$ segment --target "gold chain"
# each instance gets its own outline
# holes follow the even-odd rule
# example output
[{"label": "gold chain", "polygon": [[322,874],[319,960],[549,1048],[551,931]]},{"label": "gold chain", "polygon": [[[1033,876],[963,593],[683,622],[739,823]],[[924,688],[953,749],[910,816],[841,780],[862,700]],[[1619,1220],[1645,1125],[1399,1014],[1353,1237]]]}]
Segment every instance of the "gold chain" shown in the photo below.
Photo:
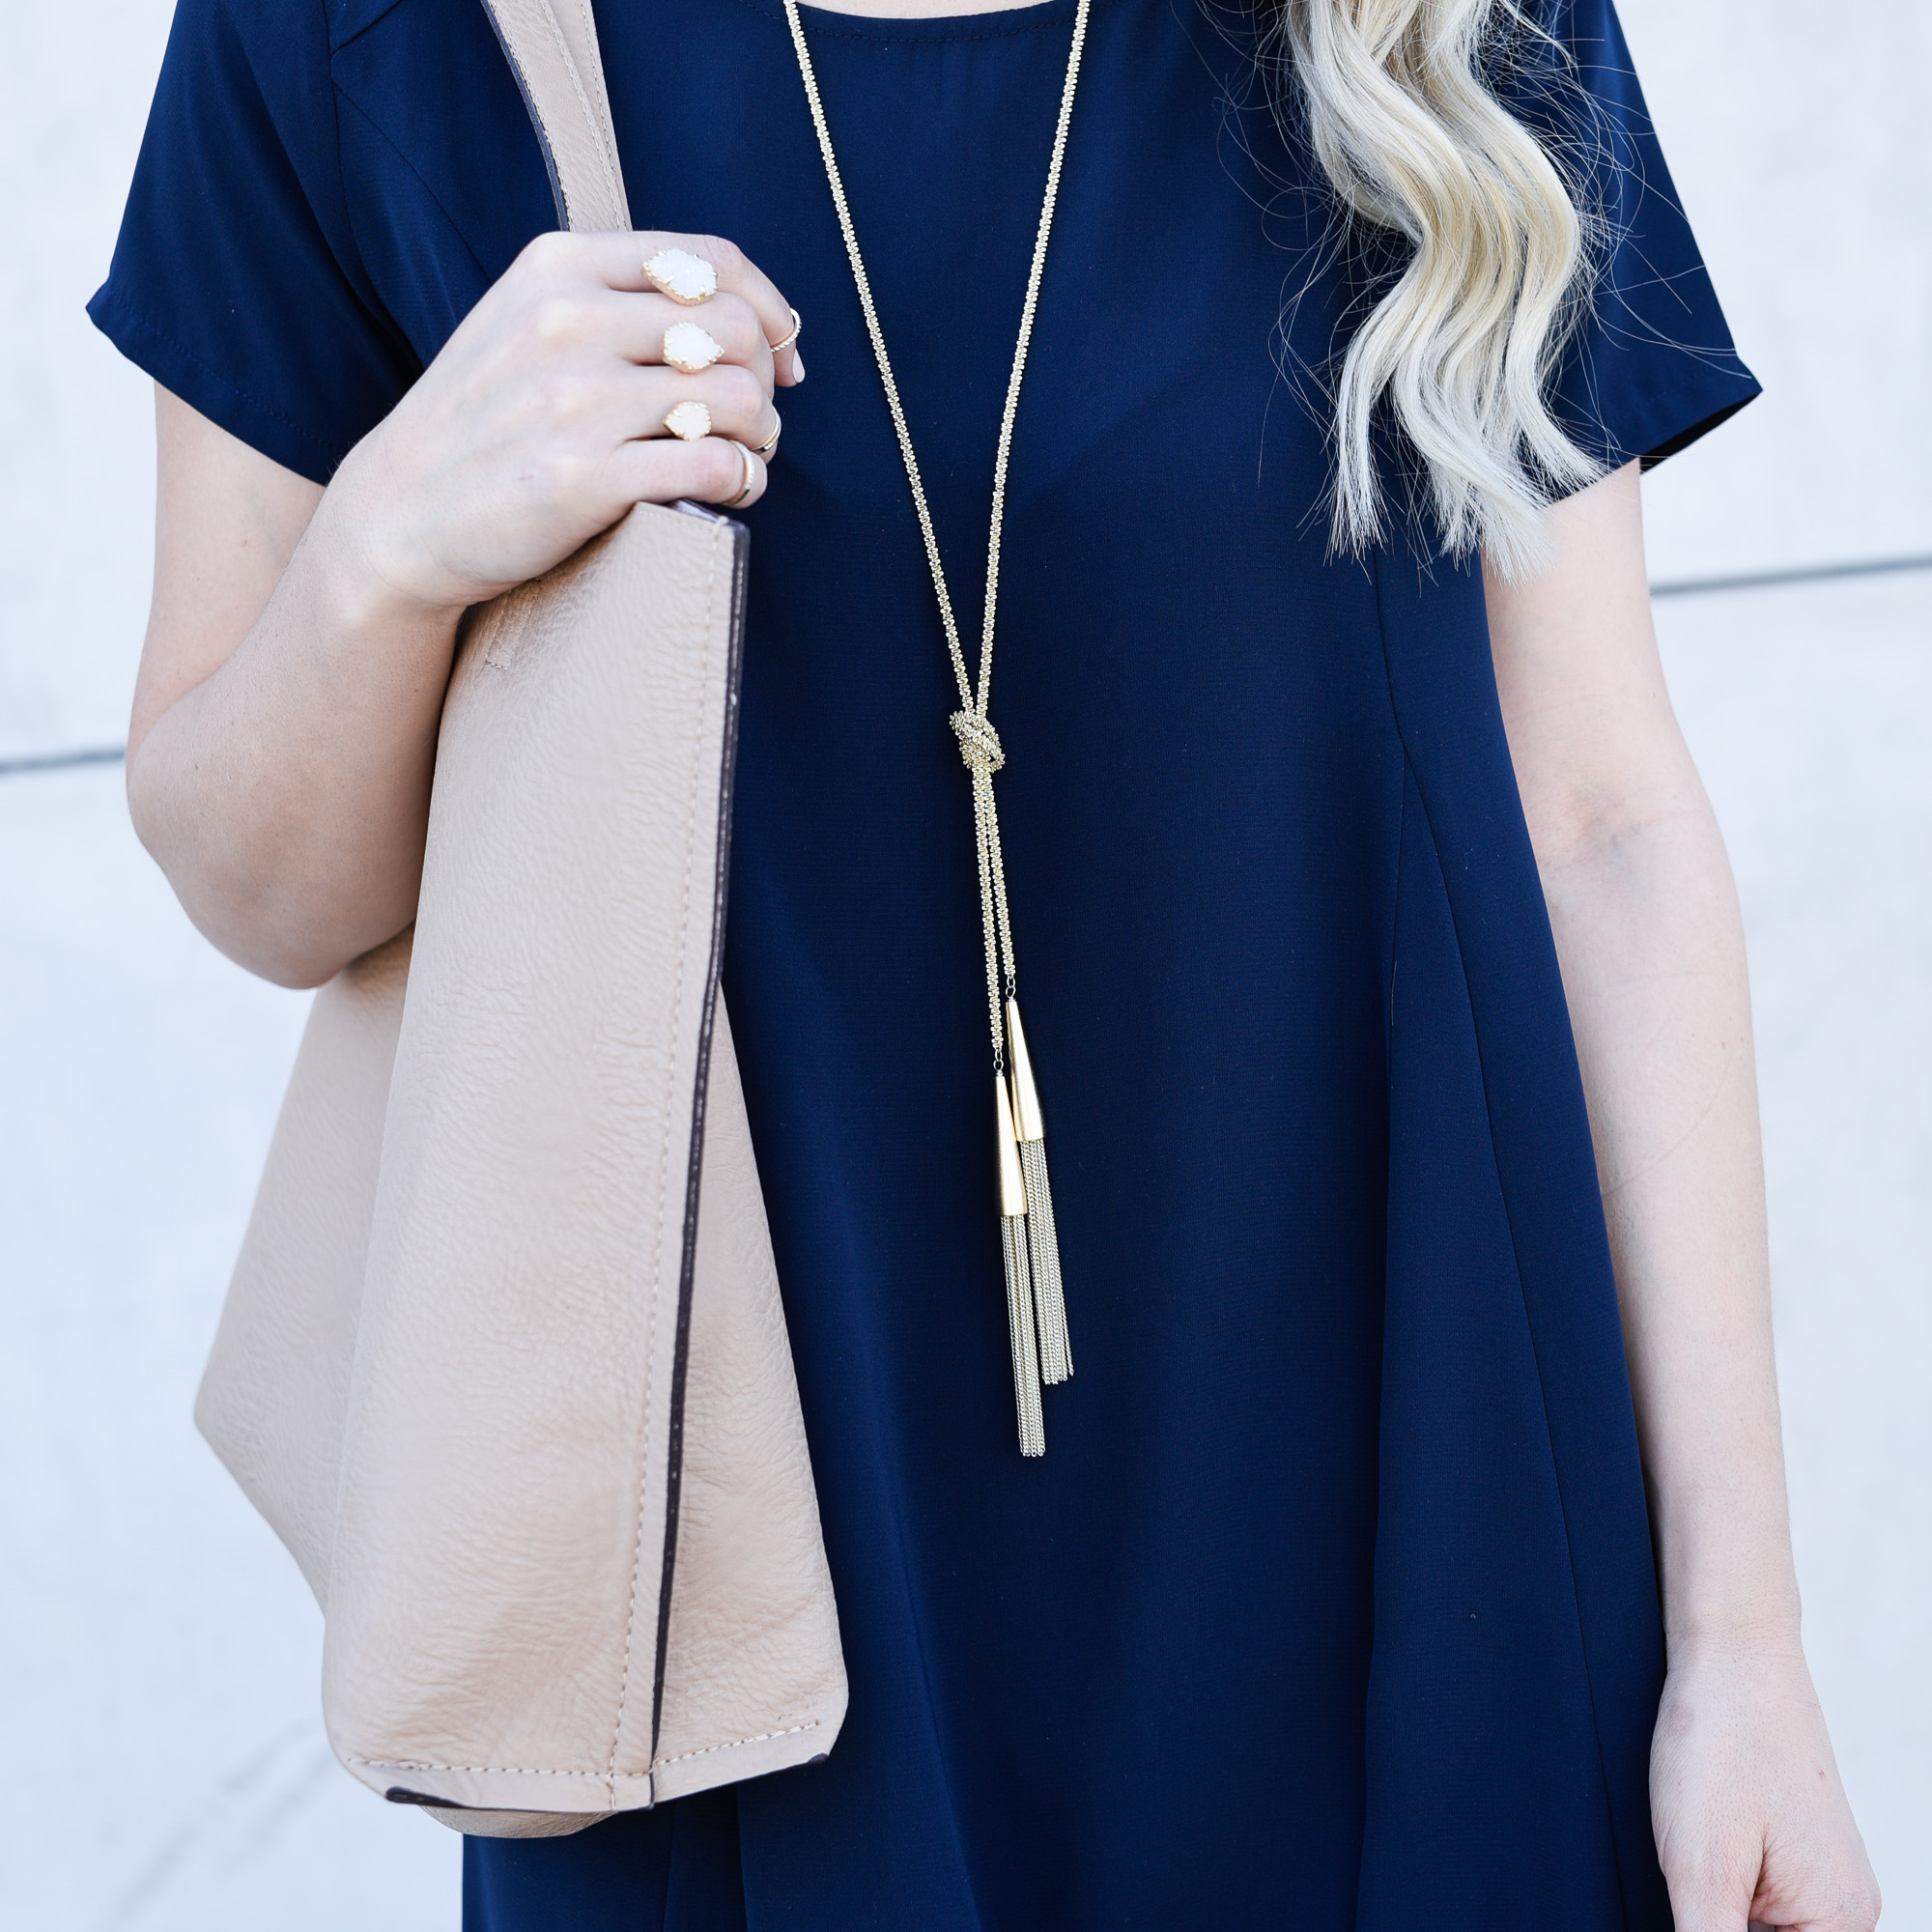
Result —
[{"label": "gold chain", "polygon": [[1004,763],[1003,750],[987,717],[1007,480],[1016,411],[1039,294],[1087,29],[1090,0],[1079,0],[1029,278],[1002,419],[993,488],[983,618],[977,691],[969,672],[917,459],[839,173],[796,0],[784,0],[785,13],[838,220],[921,526],[962,710],[951,721],[963,759],[972,775],[990,1018],[996,1066],[1006,1065],[1003,995],[1011,996],[1016,975],[992,776]]}]

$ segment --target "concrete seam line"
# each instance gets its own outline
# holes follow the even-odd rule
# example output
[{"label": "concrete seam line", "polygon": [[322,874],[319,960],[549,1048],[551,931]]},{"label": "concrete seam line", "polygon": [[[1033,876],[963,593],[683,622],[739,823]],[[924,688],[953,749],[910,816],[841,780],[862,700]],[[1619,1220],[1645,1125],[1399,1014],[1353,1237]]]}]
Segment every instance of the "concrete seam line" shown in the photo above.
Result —
[{"label": "concrete seam line", "polygon": [[1932,554],[1793,567],[1788,569],[1656,582],[1650,586],[1653,598],[1796,585],[1841,579],[1932,570]]},{"label": "concrete seam line", "polygon": [[126,756],[126,745],[79,749],[43,753],[31,753],[0,758],[0,778],[65,769],[86,765],[122,762]]}]

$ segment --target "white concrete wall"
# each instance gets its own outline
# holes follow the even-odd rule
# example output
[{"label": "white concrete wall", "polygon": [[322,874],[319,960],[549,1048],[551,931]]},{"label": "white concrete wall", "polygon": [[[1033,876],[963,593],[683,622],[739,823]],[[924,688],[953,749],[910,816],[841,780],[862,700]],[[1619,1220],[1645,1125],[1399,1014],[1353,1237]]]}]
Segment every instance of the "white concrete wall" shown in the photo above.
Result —
[{"label": "white concrete wall", "polygon": [[88,325],[80,307],[103,279],[171,15],[170,0],[4,0],[7,55],[0,67],[0,759],[20,751],[120,740],[143,622],[152,558],[153,446],[149,384]]},{"label": "white concrete wall", "polygon": [[1623,0],[1627,35],[1685,207],[1702,243],[1740,349],[1768,393],[1701,446],[1658,471],[1651,484],[1653,576],[1660,581],[1859,557],[1932,553],[1932,501],[1924,461],[1932,425],[1932,147],[1926,128],[1925,75],[1932,71],[1932,11],[1919,0],[1864,0],[1841,13],[1801,0]]},{"label": "white concrete wall", "polygon": [[[432,1931],[456,1924],[454,1838],[371,1800],[328,1764],[315,1717],[316,1617],[292,1568],[193,1435],[186,1409],[304,1006],[222,962],[190,929],[127,830],[113,767],[0,779],[0,1924],[25,1932]],[[1932,838],[1932,576],[1664,601],[1659,611],[1673,688],[1733,847],[1747,907],[1763,1060],[1782,1385],[1810,1651],[1898,1932],[1932,1932],[1932,896],[1925,856]],[[1932,550],[1932,500],[1919,452],[1932,445],[1932,156],[1920,96],[1932,60],[1932,14],[1916,0],[1872,0],[1847,28],[1791,0],[1626,0],[1628,28],[1684,194],[1766,400],[1651,481],[1652,556],[1660,580]],[[152,485],[148,393],[79,315],[103,270],[167,22],[164,0],[11,0],[0,111],[0,755],[119,740],[146,597]]]},{"label": "white concrete wall", "polygon": [[0,1926],[32,1932],[454,1932],[458,1840],[426,1818],[384,1805],[332,1765],[317,1716],[320,1620],[292,1564],[191,1430],[188,1409],[306,1002],[248,978],[200,940],[128,828],[117,767],[0,781]]}]

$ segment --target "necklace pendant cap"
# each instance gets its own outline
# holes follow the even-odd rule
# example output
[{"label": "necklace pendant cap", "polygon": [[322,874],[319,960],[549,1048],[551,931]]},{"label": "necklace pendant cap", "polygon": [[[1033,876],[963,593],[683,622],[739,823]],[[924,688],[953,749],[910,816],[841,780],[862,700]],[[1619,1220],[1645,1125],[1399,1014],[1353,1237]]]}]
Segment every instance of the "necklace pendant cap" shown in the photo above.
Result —
[{"label": "necklace pendant cap", "polygon": [[1043,1120],[1016,1000],[1009,998],[1006,1005],[1009,1065],[1010,1069],[1014,1120],[1019,1140],[1023,1142],[1044,1141]]},{"label": "necklace pendant cap", "polygon": [[1024,1177],[1008,1089],[1004,1078],[996,1073],[996,1131],[1002,1216],[1007,1219],[1023,1218],[1027,1211]]}]

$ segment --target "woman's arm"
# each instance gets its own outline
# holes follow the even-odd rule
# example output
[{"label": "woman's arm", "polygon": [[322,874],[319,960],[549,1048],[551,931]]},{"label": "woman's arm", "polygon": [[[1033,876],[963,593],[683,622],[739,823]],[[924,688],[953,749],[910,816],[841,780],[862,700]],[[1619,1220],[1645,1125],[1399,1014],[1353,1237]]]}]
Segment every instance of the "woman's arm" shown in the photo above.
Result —
[{"label": "woman's arm", "polygon": [[1654,1820],[1679,1932],[1743,1932],[1747,1923],[1867,1929],[1877,1917],[1878,1891],[1846,1802],[1802,1651],[1773,1360],[1762,1170],[1742,921],[1721,837],[1669,704],[1649,612],[1637,469],[1633,464],[1554,509],[1555,565],[1530,583],[1486,582],[1499,696],[1573,1017],[1615,1268],[1662,1590],[1669,1670],[1651,1765]]},{"label": "woman's arm", "polygon": [[357,595],[352,566],[326,531],[303,547],[324,489],[270,461],[158,387],[156,584],[129,729],[128,788],[134,825],[202,931],[243,965],[284,984],[312,984],[408,922],[415,889],[439,701],[453,648],[454,623]]},{"label": "woman's arm", "polygon": [[[326,491],[259,455],[163,391],[158,398],[159,482],[155,593],[130,724],[128,784],[134,824],[201,930],[244,966],[287,985],[315,985],[414,917],[437,726],[463,610],[547,570],[641,501],[725,500],[763,490],[763,463],[733,444],[758,445],[775,430],[772,385],[803,376],[792,350],[779,372],[768,345],[790,330],[790,312],[770,283],[729,245],[707,237],[555,235],[536,241],[469,316],[393,413],[349,455]],[[721,294],[700,307],[681,307],[648,289],[642,263],[660,245],[698,248],[717,266]],[[678,374],[661,361],[665,328],[695,320],[724,352],[698,376]],[[691,397],[711,409],[714,435],[687,443],[662,433],[668,409]]]}]

